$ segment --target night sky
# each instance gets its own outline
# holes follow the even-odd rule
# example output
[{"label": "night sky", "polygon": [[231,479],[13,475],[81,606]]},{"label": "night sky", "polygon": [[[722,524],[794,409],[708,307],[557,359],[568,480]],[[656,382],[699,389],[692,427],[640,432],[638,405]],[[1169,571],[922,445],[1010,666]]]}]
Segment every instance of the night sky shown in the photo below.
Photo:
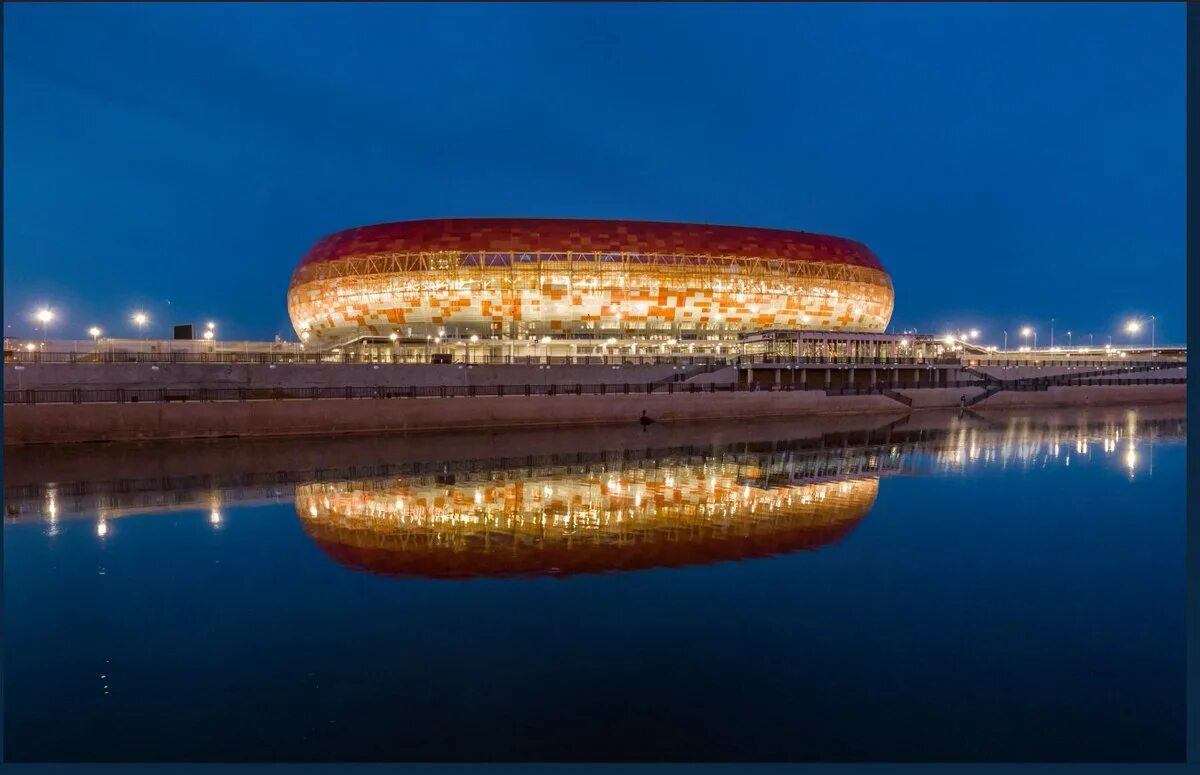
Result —
[{"label": "night sky", "polygon": [[152,316],[151,334],[169,335],[169,323],[217,321],[221,338],[294,338],[286,311],[286,286],[295,263],[315,240],[332,231],[375,222],[454,216],[598,217],[721,223],[824,232],[861,240],[880,257],[896,284],[894,328],[941,332],[977,325],[986,344],[1031,323],[1045,345],[1053,317],[1058,344],[1068,331],[1124,343],[1119,324],[1132,315],[1157,315],[1158,341],[1183,341],[1185,328],[1185,5],[785,4],[158,5],[4,4],[4,322],[7,335],[28,335],[34,310],[47,303],[59,313],[50,336],[85,338],[91,324],[114,336],[134,334],[128,315],[140,307]]}]

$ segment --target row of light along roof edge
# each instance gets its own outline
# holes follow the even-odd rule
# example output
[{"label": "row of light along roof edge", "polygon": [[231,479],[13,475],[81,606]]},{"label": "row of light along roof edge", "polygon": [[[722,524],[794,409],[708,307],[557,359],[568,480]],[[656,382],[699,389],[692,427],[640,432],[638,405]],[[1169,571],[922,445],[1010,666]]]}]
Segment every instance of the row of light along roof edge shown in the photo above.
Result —
[{"label": "row of light along roof edge", "polygon": [[862,266],[886,272],[880,261],[865,244],[845,238],[808,232],[752,227],[647,221],[515,218],[456,218],[391,222],[357,227],[324,236],[302,257],[298,267],[354,256],[392,252],[545,253],[593,253],[675,255],[726,255],[760,259],[813,260]]}]

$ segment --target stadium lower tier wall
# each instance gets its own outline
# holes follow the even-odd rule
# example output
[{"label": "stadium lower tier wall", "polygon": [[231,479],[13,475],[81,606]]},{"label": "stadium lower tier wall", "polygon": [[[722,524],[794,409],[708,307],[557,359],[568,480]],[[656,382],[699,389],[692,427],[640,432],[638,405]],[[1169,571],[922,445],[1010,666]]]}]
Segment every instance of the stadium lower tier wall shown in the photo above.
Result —
[{"label": "stadium lower tier wall", "polygon": [[[598,425],[638,425],[643,412],[657,423],[714,419],[872,413],[904,415],[913,408],[954,407],[982,392],[977,388],[897,391],[913,400],[912,407],[884,395],[828,395],[822,391],[698,393],[694,394],[517,396],[461,398],[369,399],[170,403],[9,405],[4,408],[5,445],[51,443],[337,434],[356,433]],[[1057,387],[1035,392],[1001,392],[974,405],[973,410],[1014,407],[1137,404],[1186,400],[1186,385]]]}]

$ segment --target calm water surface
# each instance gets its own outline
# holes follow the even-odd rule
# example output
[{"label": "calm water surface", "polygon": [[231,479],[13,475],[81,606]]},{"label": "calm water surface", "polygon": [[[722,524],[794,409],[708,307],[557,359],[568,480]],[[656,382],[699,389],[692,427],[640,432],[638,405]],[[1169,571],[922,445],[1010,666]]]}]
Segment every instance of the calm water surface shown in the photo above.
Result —
[{"label": "calm water surface", "polygon": [[9,760],[1179,760],[1184,754],[1185,409],[1162,407],[1012,415],[913,414],[908,420],[802,421],[523,433],[10,450],[5,455],[5,754]]}]

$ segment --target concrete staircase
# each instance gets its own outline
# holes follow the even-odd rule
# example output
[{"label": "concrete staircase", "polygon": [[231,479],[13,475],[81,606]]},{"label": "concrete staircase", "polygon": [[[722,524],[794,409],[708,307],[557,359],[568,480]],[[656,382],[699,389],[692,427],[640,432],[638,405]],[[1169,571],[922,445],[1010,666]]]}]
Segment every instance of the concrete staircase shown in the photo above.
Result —
[{"label": "concrete staircase", "polygon": [[983,393],[981,393],[967,400],[963,406],[970,407],[983,401],[1004,390],[1003,384],[992,384],[987,386]]},{"label": "concrete staircase", "polygon": [[885,388],[880,392],[885,396],[911,407],[913,404],[913,400],[909,397],[898,392],[897,391]]},{"label": "concrete staircase", "polygon": [[666,384],[674,382],[686,382],[702,374],[714,372],[729,367],[729,364],[719,363],[714,364],[696,364],[688,366],[668,376],[656,381],[654,384]]}]

